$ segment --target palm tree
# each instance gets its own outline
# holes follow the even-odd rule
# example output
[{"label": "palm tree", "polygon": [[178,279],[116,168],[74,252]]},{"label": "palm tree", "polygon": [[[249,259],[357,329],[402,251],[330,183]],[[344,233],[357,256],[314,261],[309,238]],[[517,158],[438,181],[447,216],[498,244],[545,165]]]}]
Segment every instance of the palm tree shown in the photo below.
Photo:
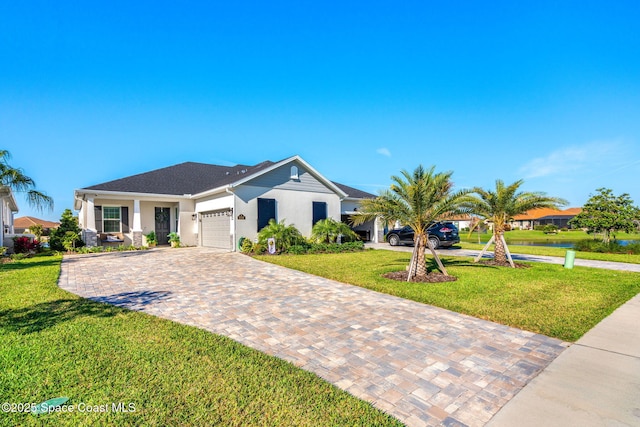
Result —
[{"label": "palm tree", "polygon": [[319,243],[335,243],[340,235],[344,241],[358,240],[358,236],[348,225],[342,222],[339,222],[331,218],[327,218],[316,222],[312,229],[311,235],[311,239]]},{"label": "palm tree", "polygon": [[276,250],[279,252],[284,252],[292,246],[304,243],[304,238],[298,230],[293,224],[286,225],[284,219],[277,223],[275,219],[270,219],[267,225],[260,230],[258,234],[258,240],[260,244],[266,247],[269,238],[274,238]]},{"label": "palm tree", "polygon": [[427,244],[428,236],[427,229],[431,222],[458,212],[459,201],[469,192],[463,190],[456,192],[452,192],[451,172],[434,173],[435,167],[426,170],[421,164],[411,173],[405,170],[401,171],[402,176],[391,176],[393,182],[388,190],[383,190],[377,198],[362,200],[360,211],[351,217],[354,224],[359,224],[378,218],[389,224],[397,221],[411,227],[414,232],[414,250],[409,268],[408,281],[427,274],[424,250],[428,247],[443,274],[448,275],[447,271],[433,248]]},{"label": "palm tree", "polygon": [[36,187],[34,180],[23,173],[22,169],[12,167],[8,162],[11,156],[8,150],[0,150],[0,186],[8,187],[17,192],[25,192],[27,200],[30,206],[34,207],[41,210],[46,206],[49,210],[53,210],[54,203],[52,198],[34,188]]},{"label": "palm tree", "polygon": [[[476,259],[477,262],[491,243],[495,243],[494,260],[499,263],[507,263],[508,248],[504,239],[505,228],[509,221],[516,215],[524,213],[532,209],[541,208],[551,208],[555,209],[567,204],[567,200],[548,196],[542,192],[518,192],[519,187],[523,184],[524,180],[519,180],[508,186],[501,180],[496,180],[496,190],[486,190],[476,186],[471,191],[476,194],[470,194],[465,197],[462,204],[463,208],[485,220],[493,223],[493,236],[480,254]],[[509,255],[509,263],[514,266]]]}]

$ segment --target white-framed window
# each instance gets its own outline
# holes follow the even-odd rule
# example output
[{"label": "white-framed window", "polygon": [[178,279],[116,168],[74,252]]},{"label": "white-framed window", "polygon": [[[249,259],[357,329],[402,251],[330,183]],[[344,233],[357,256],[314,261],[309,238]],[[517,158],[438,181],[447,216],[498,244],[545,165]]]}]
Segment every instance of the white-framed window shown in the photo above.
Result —
[{"label": "white-framed window", "polygon": [[291,166],[290,172],[290,178],[294,180],[298,180],[299,178],[299,171],[297,166]]},{"label": "white-framed window", "polygon": [[117,233],[121,232],[121,208],[112,206],[102,206],[103,226],[103,232],[107,233],[111,232],[115,232]]}]

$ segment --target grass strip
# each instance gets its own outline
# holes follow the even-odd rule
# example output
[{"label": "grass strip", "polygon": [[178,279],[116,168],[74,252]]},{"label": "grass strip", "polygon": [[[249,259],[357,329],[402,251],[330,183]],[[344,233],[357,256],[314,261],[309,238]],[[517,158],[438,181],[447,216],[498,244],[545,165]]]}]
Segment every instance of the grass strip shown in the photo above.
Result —
[{"label": "grass strip", "polygon": [[[640,264],[640,255],[636,254],[619,254],[576,251],[576,258],[579,259],[618,262]],[[566,248],[559,248],[539,246],[511,245],[508,248],[514,254],[536,255],[564,257],[567,250]],[[484,246],[484,244],[471,243],[467,242],[461,242],[453,246],[464,249],[477,250],[481,250]],[[493,251],[495,245],[491,245],[489,251]]]}]

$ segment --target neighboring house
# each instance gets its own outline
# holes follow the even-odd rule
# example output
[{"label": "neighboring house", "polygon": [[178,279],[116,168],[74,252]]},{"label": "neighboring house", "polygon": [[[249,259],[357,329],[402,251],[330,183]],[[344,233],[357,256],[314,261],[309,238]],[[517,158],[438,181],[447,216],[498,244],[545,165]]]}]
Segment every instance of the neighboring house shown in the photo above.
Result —
[{"label": "neighboring house", "polygon": [[12,191],[10,187],[0,186],[0,220],[2,228],[0,231],[0,246],[9,247],[13,246],[12,238],[14,237],[14,214],[18,212],[18,207]]},{"label": "neighboring house", "polygon": [[467,229],[471,226],[472,218],[470,215],[456,215],[445,219],[449,221],[450,221],[460,230]]},{"label": "neighboring house", "polygon": [[44,233],[44,235],[48,235],[50,231],[59,227],[60,223],[40,219],[34,217],[26,216],[24,217],[19,217],[14,219],[14,228],[16,234],[29,233],[29,228],[34,225],[42,225]]},{"label": "neighboring house", "polygon": [[581,212],[582,208],[570,208],[563,210],[558,210],[547,208],[540,208],[531,210],[523,214],[514,217],[510,224],[512,228],[525,229],[532,229],[537,225],[544,225],[551,224],[555,225],[559,228],[569,227],[568,222],[570,220]]},{"label": "neighboring house", "polygon": [[[76,190],[74,208],[80,210],[79,221],[85,243],[90,246],[116,242],[138,246],[145,244],[143,236],[154,230],[160,244],[166,244],[169,232],[178,232],[183,244],[235,250],[241,237],[255,239],[259,230],[272,219],[295,225],[303,235],[310,236],[312,225],[320,219],[332,218],[338,221],[357,210],[359,200],[376,196],[328,180],[301,158],[295,156],[278,162],[266,161],[253,166],[239,165],[225,166],[188,162]],[[374,221],[357,228],[360,234],[376,242],[380,233]]]}]

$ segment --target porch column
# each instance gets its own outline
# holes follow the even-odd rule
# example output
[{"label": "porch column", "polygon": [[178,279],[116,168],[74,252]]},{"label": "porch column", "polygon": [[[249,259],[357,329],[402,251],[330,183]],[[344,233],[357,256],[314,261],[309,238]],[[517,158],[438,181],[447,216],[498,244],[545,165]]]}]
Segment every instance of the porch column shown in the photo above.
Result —
[{"label": "porch column", "polygon": [[86,223],[85,228],[91,231],[95,232],[97,231],[95,221],[95,213],[94,198],[87,198],[86,205]]},{"label": "porch column", "polygon": [[133,226],[132,231],[142,231],[141,220],[140,204],[140,200],[136,199],[135,201],[134,199],[133,214]]},{"label": "porch column", "polygon": [[380,232],[379,221],[380,223],[379,218],[375,218],[373,222],[374,227],[373,234],[372,242],[375,243],[379,243],[379,234]]},{"label": "porch column", "polygon": [[140,206],[140,199],[134,199],[133,214],[133,220],[132,237],[133,245],[137,247],[141,247],[143,242],[142,235],[141,217]]},{"label": "porch column", "polygon": [[88,197],[85,204],[83,201],[83,207],[86,208],[86,223],[84,226],[83,235],[83,239],[86,245],[90,247],[97,246],[97,231],[95,217],[95,211],[94,198],[92,197]]}]

